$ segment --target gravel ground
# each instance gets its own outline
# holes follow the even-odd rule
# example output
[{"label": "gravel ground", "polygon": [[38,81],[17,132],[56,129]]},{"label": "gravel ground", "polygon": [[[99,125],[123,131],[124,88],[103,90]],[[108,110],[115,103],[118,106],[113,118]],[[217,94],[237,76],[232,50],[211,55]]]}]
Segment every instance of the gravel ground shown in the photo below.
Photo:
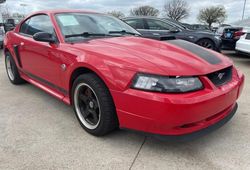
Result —
[{"label": "gravel ground", "polygon": [[239,100],[239,109],[234,119],[217,131],[197,140],[183,143],[163,142],[126,131],[119,130],[105,137],[99,138],[94,137],[88,134],[81,128],[76,119],[71,108],[39,89],[31,85],[27,84],[20,86],[14,86],[9,83],[5,72],[3,55],[0,53],[0,95],[1,99],[0,106],[0,169],[6,170],[13,169],[28,169],[32,170],[41,169],[112,169],[136,169],[140,170],[145,169],[209,169],[250,169],[250,106],[250,57],[246,57],[234,54],[232,51],[224,53],[235,61],[235,65],[243,71],[246,76],[245,88],[243,94]]}]

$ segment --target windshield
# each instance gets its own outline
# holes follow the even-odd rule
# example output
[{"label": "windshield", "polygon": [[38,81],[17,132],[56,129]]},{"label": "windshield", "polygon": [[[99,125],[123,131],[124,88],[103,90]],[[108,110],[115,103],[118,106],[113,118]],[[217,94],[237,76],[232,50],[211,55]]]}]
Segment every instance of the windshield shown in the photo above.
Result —
[{"label": "windshield", "polygon": [[[110,35],[112,34],[117,36],[128,35],[135,35],[139,34],[137,31],[122,21],[114,17],[107,15],[102,14],[80,13],[62,13],[60,14],[56,14],[56,19],[62,33],[67,41],[80,41],[87,38],[94,38],[90,36],[93,35],[100,35],[100,37],[106,35]],[[88,36],[82,36],[80,35],[90,35]],[[126,34],[126,33],[130,33],[131,34]],[[76,35],[74,36],[71,35]]]}]

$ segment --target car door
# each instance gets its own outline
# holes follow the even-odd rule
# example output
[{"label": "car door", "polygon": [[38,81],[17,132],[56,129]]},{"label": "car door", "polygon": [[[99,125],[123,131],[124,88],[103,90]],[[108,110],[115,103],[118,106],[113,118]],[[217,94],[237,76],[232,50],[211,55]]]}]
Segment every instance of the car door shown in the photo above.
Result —
[{"label": "car door", "polygon": [[58,49],[58,44],[52,44],[45,42],[40,42],[33,39],[33,34],[40,32],[46,32],[52,34],[56,37],[56,33],[54,31],[54,27],[49,17],[44,14],[33,16],[27,20],[21,25],[19,34],[18,51],[22,69],[28,76],[37,81],[44,84],[53,89],[57,89],[58,90],[61,85],[61,67],[60,52]]},{"label": "car door", "polygon": [[138,31],[143,35],[143,37],[149,38],[156,39],[159,37],[168,36],[172,35],[171,34],[169,30],[170,26],[168,25],[164,27],[165,26],[160,26],[160,24],[158,23],[154,23],[154,21],[153,19],[135,18],[130,18],[132,19],[127,19],[125,20],[126,22],[127,23]]}]

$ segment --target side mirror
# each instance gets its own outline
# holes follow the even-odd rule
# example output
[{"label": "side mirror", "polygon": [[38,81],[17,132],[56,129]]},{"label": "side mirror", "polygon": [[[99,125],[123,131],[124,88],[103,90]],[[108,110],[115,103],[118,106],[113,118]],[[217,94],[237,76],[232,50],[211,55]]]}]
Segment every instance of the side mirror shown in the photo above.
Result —
[{"label": "side mirror", "polygon": [[34,33],[33,38],[34,40],[42,42],[55,43],[56,41],[56,40],[52,34],[44,32],[39,32],[35,34]]},{"label": "side mirror", "polygon": [[175,27],[172,27],[169,31],[172,33],[177,33],[181,31],[177,28]]}]

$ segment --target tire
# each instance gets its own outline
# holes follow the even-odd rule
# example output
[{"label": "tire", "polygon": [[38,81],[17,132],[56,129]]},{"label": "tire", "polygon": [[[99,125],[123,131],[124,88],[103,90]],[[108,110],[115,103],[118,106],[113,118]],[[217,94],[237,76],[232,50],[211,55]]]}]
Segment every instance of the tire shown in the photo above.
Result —
[{"label": "tire", "polygon": [[89,133],[95,136],[103,136],[109,133],[118,127],[118,120],[114,103],[111,95],[107,87],[99,77],[92,73],[88,73],[79,76],[74,82],[71,93],[71,97],[74,110],[77,118],[81,126]]},{"label": "tire", "polygon": [[7,75],[9,79],[12,84],[17,85],[24,84],[25,82],[20,76],[19,71],[18,73],[18,69],[12,56],[9,52],[6,52],[5,55],[5,64]]},{"label": "tire", "polygon": [[198,41],[197,44],[205,48],[209,49],[216,50],[215,44],[212,40],[208,39],[202,39]]}]

